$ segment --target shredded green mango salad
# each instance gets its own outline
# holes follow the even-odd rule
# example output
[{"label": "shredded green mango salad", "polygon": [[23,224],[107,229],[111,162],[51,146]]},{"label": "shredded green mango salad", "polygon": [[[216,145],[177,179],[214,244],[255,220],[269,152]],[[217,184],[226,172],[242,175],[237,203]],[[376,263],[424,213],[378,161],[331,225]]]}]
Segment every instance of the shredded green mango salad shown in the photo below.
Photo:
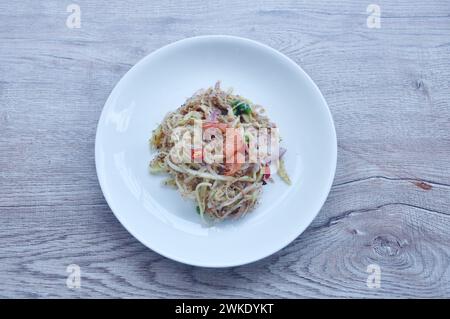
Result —
[{"label": "shredded green mango salad", "polygon": [[[182,195],[197,202],[196,212],[203,217],[207,216],[216,219],[224,219],[230,217],[240,217],[251,211],[255,207],[262,191],[263,186],[273,181],[272,175],[274,163],[277,163],[276,171],[281,179],[290,186],[291,182],[287,173],[283,159],[286,150],[280,147],[275,159],[271,153],[255,162],[249,161],[251,147],[261,150],[260,139],[254,133],[263,130],[274,131],[278,127],[266,116],[263,108],[240,96],[233,94],[232,90],[224,91],[220,88],[220,81],[215,86],[198,91],[181,106],[177,110],[166,115],[161,124],[154,130],[149,143],[158,152],[150,164],[150,172],[154,174],[163,173],[168,174],[168,179],[163,183],[178,189]],[[176,141],[173,137],[175,132],[190,133],[194,134],[195,124],[201,121],[203,130],[208,129],[216,130],[217,134],[208,137],[208,142],[218,139],[218,135],[222,132],[226,146],[227,139],[226,129],[235,129],[243,132],[234,146],[244,156],[245,162],[228,161],[228,160],[209,162],[205,159],[205,151],[191,146],[191,161],[175,162],[172,156],[176,148]]]}]

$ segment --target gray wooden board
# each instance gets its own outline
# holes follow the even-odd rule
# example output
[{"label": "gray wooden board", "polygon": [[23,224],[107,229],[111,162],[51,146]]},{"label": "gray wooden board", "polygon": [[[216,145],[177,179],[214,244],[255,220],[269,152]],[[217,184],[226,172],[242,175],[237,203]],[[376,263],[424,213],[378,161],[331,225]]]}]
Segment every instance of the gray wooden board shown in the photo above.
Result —
[{"label": "gray wooden board", "polygon": [[[71,29],[66,26],[68,1],[4,1],[0,2],[0,297],[386,297],[450,297],[450,16],[450,2],[409,0],[372,2],[352,0],[336,1],[145,1],[76,1],[81,9],[81,29]],[[143,246],[120,225],[105,202],[97,181],[94,162],[94,141],[97,121],[105,101],[115,84],[139,59],[163,45],[187,37],[205,34],[230,34],[261,41],[281,51],[298,63],[320,87],[334,116],[338,139],[338,163],[335,181],[328,199],[312,225],[288,247],[270,257],[252,264],[228,269],[206,269],[187,266],[162,257]],[[81,268],[81,289],[68,289],[66,266],[77,263]],[[381,7],[381,28],[368,28],[366,7],[373,2]],[[381,271],[380,288],[367,287],[367,266],[377,264]]]}]

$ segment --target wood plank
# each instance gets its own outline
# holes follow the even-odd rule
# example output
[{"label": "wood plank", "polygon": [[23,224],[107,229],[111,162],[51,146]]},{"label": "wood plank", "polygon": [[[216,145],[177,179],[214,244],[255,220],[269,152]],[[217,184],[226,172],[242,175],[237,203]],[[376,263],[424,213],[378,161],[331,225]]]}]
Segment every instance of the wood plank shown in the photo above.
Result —
[{"label": "wood plank", "polygon": [[[367,29],[366,4],[356,0],[311,2],[286,0],[240,1],[134,1],[132,5],[119,1],[77,1],[82,11],[82,29],[67,29],[66,3],[25,1],[0,4],[0,297],[395,297],[450,297],[450,211],[448,207],[450,200],[450,4],[445,1],[376,1],[382,9],[381,29]],[[261,41],[281,51],[301,65],[320,87],[334,116],[338,138],[338,166],[332,191],[322,210],[307,231],[293,243],[275,255],[253,264],[229,269],[204,269],[187,266],[163,258],[137,242],[116,220],[104,200],[96,178],[94,160],[94,141],[97,122],[104,102],[117,81],[142,57],[165,44],[187,37],[204,34],[231,34]],[[72,263],[80,264],[82,273],[82,289],[72,291],[66,287],[66,266]],[[366,266],[372,263],[381,265],[381,289],[369,289],[366,285]]]}]

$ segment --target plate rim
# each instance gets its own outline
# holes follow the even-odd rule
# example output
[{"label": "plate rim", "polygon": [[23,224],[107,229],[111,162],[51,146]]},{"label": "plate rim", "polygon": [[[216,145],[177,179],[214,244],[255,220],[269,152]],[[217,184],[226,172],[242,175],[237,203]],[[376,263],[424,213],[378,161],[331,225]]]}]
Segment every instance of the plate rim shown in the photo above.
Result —
[{"label": "plate rim", "polygon": [[[104,104],[97,123],[95,139],[95,165],[97,178],[104,198],[110,209],[123,227],[137,240],[146,247],[166,258],[191,266],[210,268],[223,268],[241,266],[255,262],[266,258],[285,248],[303,233],[311,224],[313,220],[317,217],[330,193],[334,181],[337,164],[337,136],[333,116],[326,100],[317,85],[307,73],[293,60],[281,52],[261,42],[247,38],[230,35],[200,35],[181,39],[167,44],[149,53],[136,62],[120,79],[114,86]],[[326,114],[330,122],[332,131],[332,168],[331,173],[328,177],[328,183],[322,197],[318,202],[320,204],[318,209],[307,222],[305,227],[298,230],[293,238],[288,238],[278,246],[280,248],[273,249],[257,257],[249,258],[244,261],[241,259],[233,262],[217,264],[205,262],[197,262],[182,259],[162,251],[146,243],[133,233],[113,206],[108,192],[105,192],[106,187],[99,173],[100,168],[99,158],[101,127],[100,123],[104,120],[106,112],[106,107],[111,101],[114,94],[123,83],[125,78],[147,60],[163,51],[186,42],[196,41],[207,39],[222,39],[235,40],[249,43],[270,51],[278,57],[286,61],[304,76],[312,85],[315,92],[320,98],[326,107]]]}]

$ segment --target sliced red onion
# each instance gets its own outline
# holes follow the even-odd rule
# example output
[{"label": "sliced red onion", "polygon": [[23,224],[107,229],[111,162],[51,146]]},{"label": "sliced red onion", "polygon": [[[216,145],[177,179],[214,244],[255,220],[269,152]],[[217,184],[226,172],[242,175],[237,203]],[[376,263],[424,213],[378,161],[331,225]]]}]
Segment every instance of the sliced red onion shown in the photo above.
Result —
[{"label": "sliced red onion", "polygon": [[217,117],[222,113],[217,109],[213,109],[211,113],[209,115],[207,119],[207,120],[212,122],[217,121]]}]

